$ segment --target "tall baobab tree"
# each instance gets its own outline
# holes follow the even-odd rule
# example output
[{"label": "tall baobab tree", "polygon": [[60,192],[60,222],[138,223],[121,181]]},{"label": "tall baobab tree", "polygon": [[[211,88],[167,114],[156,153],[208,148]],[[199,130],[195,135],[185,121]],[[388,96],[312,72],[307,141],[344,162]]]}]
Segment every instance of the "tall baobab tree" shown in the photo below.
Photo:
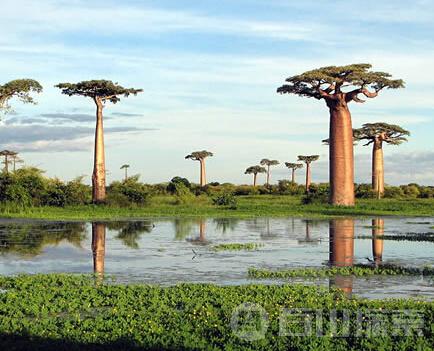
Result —
[{"label": "tall baobab tree", "polygon": [[3,162],[5,166],[4,167],[4,172],[7,174],[9,174],[9,165],[11,162],[12,157],[16,156],[19,153],[12,151],[8,150],[4,150],[0,152],[0,156],[2,156],[4,157],[4,161]]},{"label": "tall baobab tree", "polygon": [[398,145],[407,141],[406,136],[410,136],[410,132],[397,125],[393,125],[381,122],[376,123],[369,123],[365,124],[360,128],[354,130],[354,138],[357,140],[369,140],[364,146],[372,144],[373,145],[372,158],[372,187],[376,194],[377,198],[381,198],[384,192],[384,170],[383,147],[383,143],[394,145]]},{"label": "tall baobab tree", "polygon": [[266,184],[268,187],[270,180],[270,166],[278,165],[279,163],[279,161],[275,160],[263,159],[260,161],[260,165],[268,167],[267,168],[267,173]]},{"label": "tall baobab tree", "polygon": [[[312,70],[286,79],[287,83],[278,88],[277,92],[281,94],[295,94],[301,96],[314,98],[319,100],[323,99],[328,107],[330,116],[329,145],[329,151],[330,203],[334,205],[353,206],[355,202],[354,185],[354,159],[351,115],[348,104],[353,101],[360,103],[365,101],[358,97],[360,93],[369,98],[375,98],[383,88],[395,89],[404,87],[404,82],[400,80],[393,80],[389,73],[371,71],[371,65],[362,63],[343,66],[330,66]],[[348,89],[344,92],[343,88]]]},{"label": "tall baobab tree", "polygon": [[199,161],[200,163],[200,186],[202,187],[206,185],[206,176],[205,163],[205,159],[208,157],[212,157],[214,153],[204,150],[200,151],[196,151],[184,157],[186,158],[184,159],[191,159],[195,161]]},{"label": "tall baobab tree", "polygon": [[63,94],[70,96],[83,96],[91,98],[94,102],[96,106],[96,123],[95,134],[94,157],[94,167],[92,177],[92,199],[94,203],[99,203],[104,202],[106,195],[106,181],[105,158],[104,142],[103,119],[103,109],[107,102],[118,103],[121,96],[126,97],[133,95],[143,91],[142,89],[124,88],[117,83],[107,80],[91,80],[77,83],[58,83],[55,87],[61,89]]},{"label": "tall baobab tree", "polygon": [[128,179],[128,168],[131,166],[127,164],[125,164],[121,166],[120,169],[124,169],[125,171],[125,179],[124,177],[125,183]]},{"label": "tall baobab tree", "polygon": [[319,159],[319,155],[313,155],[307,156],[299,155],[298,157],[298,161],[301,161],[305,163],[306,165],[306,179],[305,183],[306,187],[306,192],[308,192],[310,187],[311,181],[311,166],[310,168],[311,163],[318,160]]},{"label": "tall baobab tree", "polygon": [[291,169],[291,173],[292,173],[291,179],[292,183],[295,183],[295,172],[297,169],[301,169],[303,166],[303,164],[299,163],[295,163],[285,162],[285,166],[289,169]]},{"label": "tall baobab tree", "polygon": [[37,104],[36,103],[30,93],[42,93],[42,87],[38,81],[31,79],[16,79],[18,80],[13,80],[0,86],[0,111],[7,113],[11,109],[8,103],[10,99],[15,97],[25,103]]},{"label": "tall baobab tree", "polygon": [[246,169],[245,174],[253,174],[253,184],[254,188],[256,186],[257,178],[257,174],[260,173],[265,173],[267,172],[265,168],[261,166],[257,165],[253,166],[251,166]]}]

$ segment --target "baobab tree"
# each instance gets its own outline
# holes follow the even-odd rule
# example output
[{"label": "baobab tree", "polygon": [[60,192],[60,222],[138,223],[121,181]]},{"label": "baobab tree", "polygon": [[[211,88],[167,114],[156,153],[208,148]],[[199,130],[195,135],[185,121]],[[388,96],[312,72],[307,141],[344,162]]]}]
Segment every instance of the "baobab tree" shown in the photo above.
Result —
[{"label": "baobab tree", "polygon": [[5,165],[4,168],[4,172],[7,174],[9,174],[9,165],[11,162],[11,158],[17,155],[19,153],[12,151],[8,150],[4,150],[0,152],[0,156],[3,156],[4,158],[3,164]]},{"label": "baobab tree", "polygon": [[125,164],[121,166],[120,169],[124,169],[125,171],[125,177],[124,181],[126,182],[128,179],[128,168],[131,166],[127,164]]},{"label": "baobab tree", "polygon": [[261,166],[257,165],[253,166],[251,166],[246,169],[245,174],[253,174],[253,184],[254,188],[256,186],[257,178],[257,174],[260,173],[265,173],[267,172],[265,168]]},{"label": "baobab tree", "polygon": [[0,111],[7,113],[12,109],[8,103],[12,98],[16,97],[24,103],[37,104],[31,95],[31,93],[38,93],[42,92],[42,87],[38,81],[31,79],[16,79],[18,80],[13,80],[0,86]]},{"label": "baobab tree", "polygon": [[306,182],[305,180],[306,188],[306,192],[309,192],[309,190],[311,182],[311,169],[310,167],[311,163],[319,159],[319,155],[313,155],[307,156],[299,155],[298,157],[298,161],[301,161],[305,163],[306,165]]},{"label": "baobab tree", "polygon": [[354,138],[357,140],[369,140],[364,146],[373,145],[372,158],[372,187],[376,194],[377,198],[381,198],[384,192],[384,170],[383,147],[383,143],[394,145],[398,145],[407,141],[406,136],[410,136],[410,132],[397,125],[393,125],[381,122],[376,123],[369,123],[365,124],[360,128],[354,130]]},{"label": "baobab tree", "polygon": [[200,186],[202,187],[206,185],[206,178],[205,163],[205,159],[208,157],[212,157],[214,153],[204,150],[200,151],[196,151],[184,157],[186,158],[184,159],[191,159],[195,161],[199,161],[200,163]]},{"label": "baobab tree", "polygon": [[278,165],[279,163],[279,161],[275,160],[263,159],[260,161],[260,165],[268,167],[267,168],[267,174],[266,183],[267,187],[269,185],[270,177],[270,166]]},{"label": "baobab tree", "polygon": [[355,201],[354,188],[354,161],[352,127],[351,115],[348,104],[353,101],[360,103],[365,101],[359,98],[359,93],[369,98],[375,98],[383,88],[395,89],[404,87],[404,81],[391,79],[391,75],[387,73],[370,71],[372,66],[368,64],[352,64],[345,66],[328,66],[306,72],[286,79],[287,83],[278,88],[277,92],[281,94],[295,94],[301,96],[314,98],[319,100],[323,99],[328,107],[330,116],[329,142],[329,151],[330,203],[336,205],[353,206]]},{"label": "baobab tree", "polygon": [[83,96],[91,98],[94,102],[96,106],[96,124],[95,133],[94,156],[94,167],[92,177],[92,202],[97,203],[105,202],[106,194],[106,181],[105,158],[104,142],[103,119],[103,109],[108,101],[115,104],[120,101],[120,96],[127,97],[143,91],[142,89],[124,88],[117,83],[107,80],[91,80],[77,83],[58,83],[55,87],[61,89],[63,94],[70,96]]},{"label": "baobab tree", "polygon": [[292,183],[295,183],[295,172],[297,169],[301,169],[303,166],[303,164],[299,163],[295,163],[285,162],[285,166],[289,169],[291,169],[291,173],[292,173],[291,179]]},{"label": "baobab tree", "polygon": [[16,170],[16,166],[17,164],[21,164],[25,162],[19,157],[18,158],[18,153],[14,153],[16,154],[11,156],[11,161],[13,168],[13,172],[17,171]]}]

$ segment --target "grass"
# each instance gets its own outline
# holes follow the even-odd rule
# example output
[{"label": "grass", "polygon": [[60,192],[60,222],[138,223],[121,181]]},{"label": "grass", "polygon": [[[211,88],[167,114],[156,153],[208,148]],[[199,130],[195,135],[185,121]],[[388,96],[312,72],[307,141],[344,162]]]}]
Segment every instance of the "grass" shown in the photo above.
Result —
[{"label": "grass", "polygon": [[394,265],[383,264],[378,266],[362,265],[356,265],[345,267],[331,267],[309,268],[299,268],[275,270],[265,269],[249,268],[248,273],[249,277],[259,279],[303,277],[313,278],[332,277],[337,275],[350,276],[363,276],[386,275],[413,275],[434,276],[434,268],[428,267],[421,268],[411,267],[405,267]]},{"label": "grass", "polygon": [[243,196],[237,197],[238,203],[237,210],[213,205],[211,199],[206,196],[201,196],[188,203],[176,205],[173,196],[160,196],[152,198],[147,206],[127,208],[119,208],[93,205],[61,208],[53,207],[34,207],[25,209],[6,207],[0,207],[0,216],[4,218],[23,218],[61,220],[111,220],[135,218],[164,217],[234,217],[241,218],[264,217],[281,217],[292,216],[316,218],[327,218],[339,216],[374,216],[378,215],[387,216],[434,216],[434,199],[359,199],[354,207],[340,207],[323,204],[316,204],[302,205],[299,197],[276,195],[260,195],[256,196]]},{"label": "grass", "polygon": [[211,249],[214,251],[240,251],[244,250],[251,251],[256,250],[261,247],[263,246],[263,244],[257,243],[222,243],[224,244],[220,244],[212,246]]},{"label": "grass", "polygon": [[[146,285],[111,285],[96,282],[89,276],[53,275],[34,275],[34,276],[0,277],[0,345],[3,350],[180,350],[390,350],[433,350],[434,340],[432,329],[434,318],[434,303],[408,299],[384,300],[369,300],[346,297],[342,291],[320,287],[296,285],[266,285],[220,286],[204,284],[185,284],[169,287]],[[302,332],[304,327],[297,317],[293,321],[292,316],[301,316],[297,311],[321,311],[322,337],[317,336],[315,328],[312,335],[292,337],[281,335],[282,327],[291,332]],[[414,312],[423,323],[416,329],[409,328],[408,335],[404,335],[405,329],[393,329],[395,318],[404,318],[408,310]],[[374,314],[381,318],[382,335],[370,334],[369,320]],[[345,336],[344,324],[340,319],[344,312],[349,319],[349,333]],[[330,321],[334,310],[338,318],[336,331]],[[358,323],[362,316],[365,324]],[[317,326],[314,319],[313,328]]]}]

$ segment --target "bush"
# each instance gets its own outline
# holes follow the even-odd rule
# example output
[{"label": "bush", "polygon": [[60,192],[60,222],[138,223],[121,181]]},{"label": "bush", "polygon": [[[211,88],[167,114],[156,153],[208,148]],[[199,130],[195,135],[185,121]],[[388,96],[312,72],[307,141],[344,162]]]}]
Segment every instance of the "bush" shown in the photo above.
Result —
[{"label": "bush", "polygon": [[41,205],[47,206],[51,206],[64,207],[66,204],[67,199],[66,194],[66,187],[64,183],[57,179],[49,179],[46,183],[46,188],[41,198]]},{"label": "bush", "polygon": [[113,205],[115,201],[119,201],[120,206],[125,206],[125,196],[130,203],[138,205],[145,205],[148,201],[150,197],[150,189],[144,184],[138,181],[139,175],[129,177],[127,180],[121,182],[117,181],[111,183],[108,189],[108,192],[111,196],[110,200],[112,205]]},{"label": "bush", "polygon": [[66,184],[65,189],[66,201],[66,205],[83,205],[91,202],[92,193],[91,188],[87,185],[83,184],[83,176],[74,179]]},{"label": "bush", "polygon": [[241,185],[234,188],[233,194],[236,196],[251,195],[258,195],[259,193],[258,187],[243,185]]},{"label": "bush", "polygon": [[401,185],[400,187],[406,197],[415,198],[416,198],[420,195],[420,191],[418,185],[414,184],[410,184],[406,185]]},{"label": "bush", "polygon": [[385,187],[384,198],[400,198],[404,197],[404,193],[402,189],[400,187],[392,186],[387,186],[389,187]]},{"label": "bush", "polygon": [[195,197],[193,193],[186,187],[184,183],[180,182],[179,183],[175,183],[175,204],[179,205],[189,203],[193,201]]},{"label": "bush", "polygon": [[303,186],[288,180],[279,180],[278,182],[277,189],[277,193],[283,195],[300,195],[304,194],[305,190],[305,187]]},{"label": "bush", "polygon": [[173,178],[172,178],[166,188],[167,192],[172,193],[170,194],[175,194],[176,190],[176,184],[182,183],[186,188],[191,189],[191,185],[188,179],[177,176]]},{"label": "bush", "polygon": [[355,188],[355,197],[358,198],[376,198],[376,192],[372,189],[372,185],[370,184],[357,184]]},{"label": "bush", "polygon": [[236,209],[237,207],[237,201],[235,197],[232,193],[226,192],[219,195],[212,200],[214,205],[221,206],[225,206],[231,209]]}]

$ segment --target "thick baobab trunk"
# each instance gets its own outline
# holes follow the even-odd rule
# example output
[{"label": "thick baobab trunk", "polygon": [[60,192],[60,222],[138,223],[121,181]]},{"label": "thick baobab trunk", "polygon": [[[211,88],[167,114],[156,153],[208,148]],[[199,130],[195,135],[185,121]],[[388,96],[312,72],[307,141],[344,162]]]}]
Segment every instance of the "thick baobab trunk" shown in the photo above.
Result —
[{"label": "thick baobab trunk", "polygon": [[306,183],[305,181],[306,192],[309,192],[309,190],[311,183],[311,172],[310,163],[307,163],[306,166]]},{"label": "thick baobab trunk", "polygon": [[373,258],[375,263],[378,264],[382,262],[383,249],[384,245],[383,246],[384,240],[376,237],[379,236],[384,235],[384,219],[377,218],[372,220],[372,246]]},{"label": "thick baobab trunk", "polygon": [[[353,266],[354,256],[354,220],[350,219],[338,219],[334,220],[331,220],[329,224],[329,265],[339,267]],[[353,277],[351,276],[344,276],[338,275],[330,280],[330,285],[338,287],[348,294],[352,293]]]},{"label": "thick baobab trunk", "polygon": [[257,180],[257,173],[254,173],[253,184],[254,188],[256,186]]},{"label": "thick baobab trunk", "polygon": [[94,272],[100,276],[104,274],[105,249],[106,225],[101,223],[92,223],[92,242],[93,264]]},{"label": "thick baobab trunk", "polygon": [[292,175],[291,179],[292,183],[295,183],[295,170],[293,167],[292,171]]},{"label": "thick baobab trunk", "polygon": [[270,177],[270,165],[268,165],[267,168],[267,176],[266,183],[267,187],[269,185]]},{"label": "thick baobab trunk", "polygon": [[384,192],[384,163],[383,156],[382,141],[376,138],[373,144],[372,165],[372,187],[375,192],[378,199],[381,198]]},{"label": "thick baobab trunk", "polygon": [[96,119],[95,139],[94,152],[94,166],[92,178],[93,191],[92,192],[92,199],[94,203],[104,202],[106,195],[105,165],[104,137],[103,124],[103,104],[101,100],[94,100],[97,106]]},{"label": "thick baobab trunk", "polygon": [[354,187],[354,167],[353,144],[353,137],[351,115],[346,104],[341,102],[339,106],[330,107],[329,164],[330,190],[330,203],[334,205],[349,206],[354,206],[355,202]]},{"label": "thick baobab trunk", "polygon": [[202,187],[206,185],[206,176],[205,165],[205,161],[206,160],[202,159],[200,161],[200,186],[202,186]]}]

